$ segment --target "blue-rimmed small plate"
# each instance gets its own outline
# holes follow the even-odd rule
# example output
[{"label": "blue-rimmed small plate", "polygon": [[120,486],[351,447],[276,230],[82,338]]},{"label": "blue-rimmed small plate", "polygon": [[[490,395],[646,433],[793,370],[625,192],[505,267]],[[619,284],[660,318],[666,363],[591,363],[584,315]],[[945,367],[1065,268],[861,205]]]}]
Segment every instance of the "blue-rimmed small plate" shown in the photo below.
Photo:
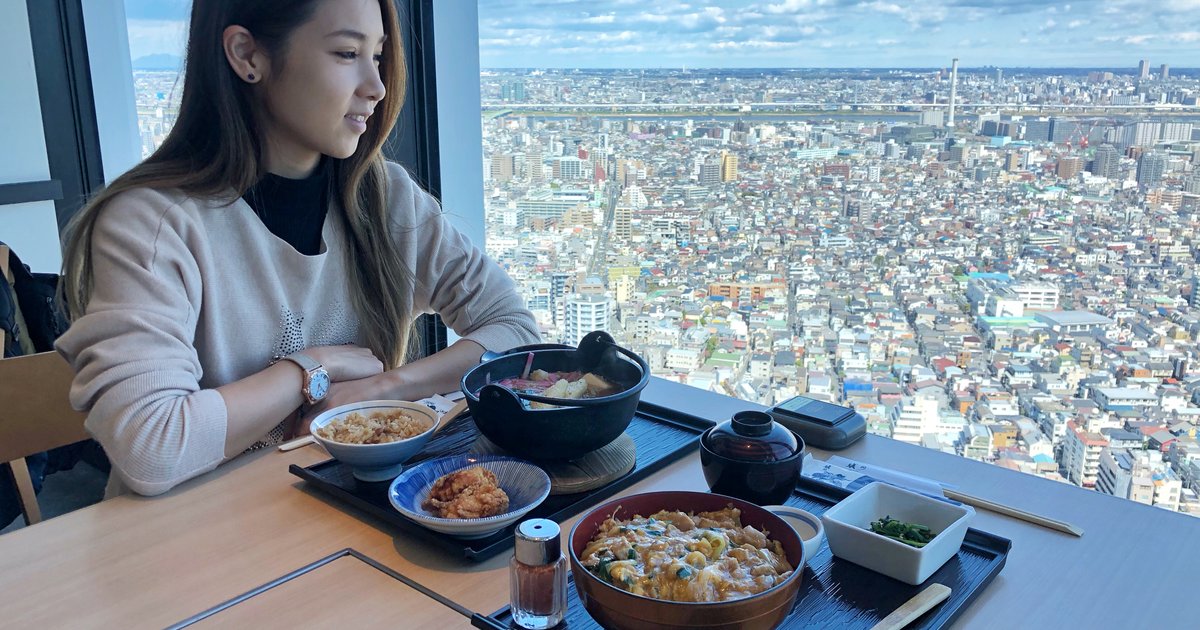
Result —
[{"label": "blue-rimmed small plate", "polygon": [[[431,530],[461,538],[481,538],[492,534],[515,522],[547,498],[550,492],[550,479],[542,469],[526,461],[499,455],[454,455],[430,460],[408,468],[392,482],[388,494],[390,502],[402,515]],[[436,480],[444,475],[477,465],[486,468],[496,475],[498,484],[509,497],[509,510],[502,514],[490,517],[473,519],[438,518],[421,507]]]}]

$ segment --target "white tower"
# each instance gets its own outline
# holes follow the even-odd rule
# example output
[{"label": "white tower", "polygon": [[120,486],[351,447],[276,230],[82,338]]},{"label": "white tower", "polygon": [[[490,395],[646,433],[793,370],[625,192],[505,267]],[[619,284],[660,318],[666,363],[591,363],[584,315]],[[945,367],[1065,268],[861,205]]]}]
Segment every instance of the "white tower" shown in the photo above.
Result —
[{"label": "white tower", "polygon": [[951,79],[948,120],[946,124],[952,131],[954,127],[954,122],[956,98],[956,90],[958,63],[958,58],[952,59]]}]

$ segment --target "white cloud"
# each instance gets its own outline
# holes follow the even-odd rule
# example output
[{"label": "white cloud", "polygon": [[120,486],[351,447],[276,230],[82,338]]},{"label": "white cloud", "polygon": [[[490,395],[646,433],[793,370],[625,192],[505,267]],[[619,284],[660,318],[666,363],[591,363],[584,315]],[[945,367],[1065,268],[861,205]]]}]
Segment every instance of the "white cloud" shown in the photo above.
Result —
[{"label": "white cloud", "polygon": [[664,23],[670,20],[670,16],[663,14],[655,14],[643,12],[634,17],[634,21],[639,22]]},{"label": "white cloud", "polygon": [[768,4],[764,9],[765,12],[772,14],[791,14],[809,8],[814,3],[810,0],[786,0],[782,3],[776,4]]},{"label": "white cloud", "polygon": [[[690,65],[786,65],[803,60],[805,65],[885,64],[890,63],[924,65],[931,59],[962,51],[959,42],[967,41],[981,64],[1042,65],[1114,65],[1129,57],[1169,55],[1173,67],[1200,66],[1200,23],[1181,13],[1200,7],[1200,0],[1068,0],[1046,0],[1044,5],[1032,0],[694,0],[678,3],[673,0],[544,0],[526,5],[527,0],[480,0],[480,33],[484,64],[520,66],[548,62],[551,50],[572,50],[573,63],[636,67],[683,60]],[[634,44],[647,48],[646,57],[614,57]],[[177,39],[182,50],[182,31]],[[849,42],[859,46],[851,52]]]},{"label": "white cloud", "polygon": [[130,19],[127,23],[131,60],[154,54],[169,54],[182,57],[186,51],[187,29],[187,21]]},{"label": "white cloud", "polygon": [[1200,0],[1165,0],[1163,8],[1172,12],[1181,12],[1200,11]]}]

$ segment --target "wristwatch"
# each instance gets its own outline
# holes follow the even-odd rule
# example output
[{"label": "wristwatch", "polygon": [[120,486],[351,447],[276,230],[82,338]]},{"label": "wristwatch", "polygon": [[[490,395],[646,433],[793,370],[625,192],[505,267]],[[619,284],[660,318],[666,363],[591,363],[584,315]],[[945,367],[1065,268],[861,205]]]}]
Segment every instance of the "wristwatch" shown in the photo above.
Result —
[{"label": "wristwatch", "polygon": [[326,369],[318,362],[309,356],[301,352],[297,352],[283,357],[278,357],[273,363],[282,360],[292,361],[304,371],[302,391],[307,403],[311,405],[324,399],[328,393],[330,386],[330,378]]}]

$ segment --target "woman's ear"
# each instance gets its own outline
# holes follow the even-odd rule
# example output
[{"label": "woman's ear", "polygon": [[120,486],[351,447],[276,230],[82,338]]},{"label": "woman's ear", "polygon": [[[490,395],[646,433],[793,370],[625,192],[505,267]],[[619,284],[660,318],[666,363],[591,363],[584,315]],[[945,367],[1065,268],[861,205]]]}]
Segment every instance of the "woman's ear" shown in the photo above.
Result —
[{"label": "woman's ear", "polygon": [[256,83],[264,78],[269,69],[269,59],[258,46],[252,34],[244,27],[237,25],[230,25],[223,31],[223,46],[226,58],[233,72],[243,80],[249,83]]}]

